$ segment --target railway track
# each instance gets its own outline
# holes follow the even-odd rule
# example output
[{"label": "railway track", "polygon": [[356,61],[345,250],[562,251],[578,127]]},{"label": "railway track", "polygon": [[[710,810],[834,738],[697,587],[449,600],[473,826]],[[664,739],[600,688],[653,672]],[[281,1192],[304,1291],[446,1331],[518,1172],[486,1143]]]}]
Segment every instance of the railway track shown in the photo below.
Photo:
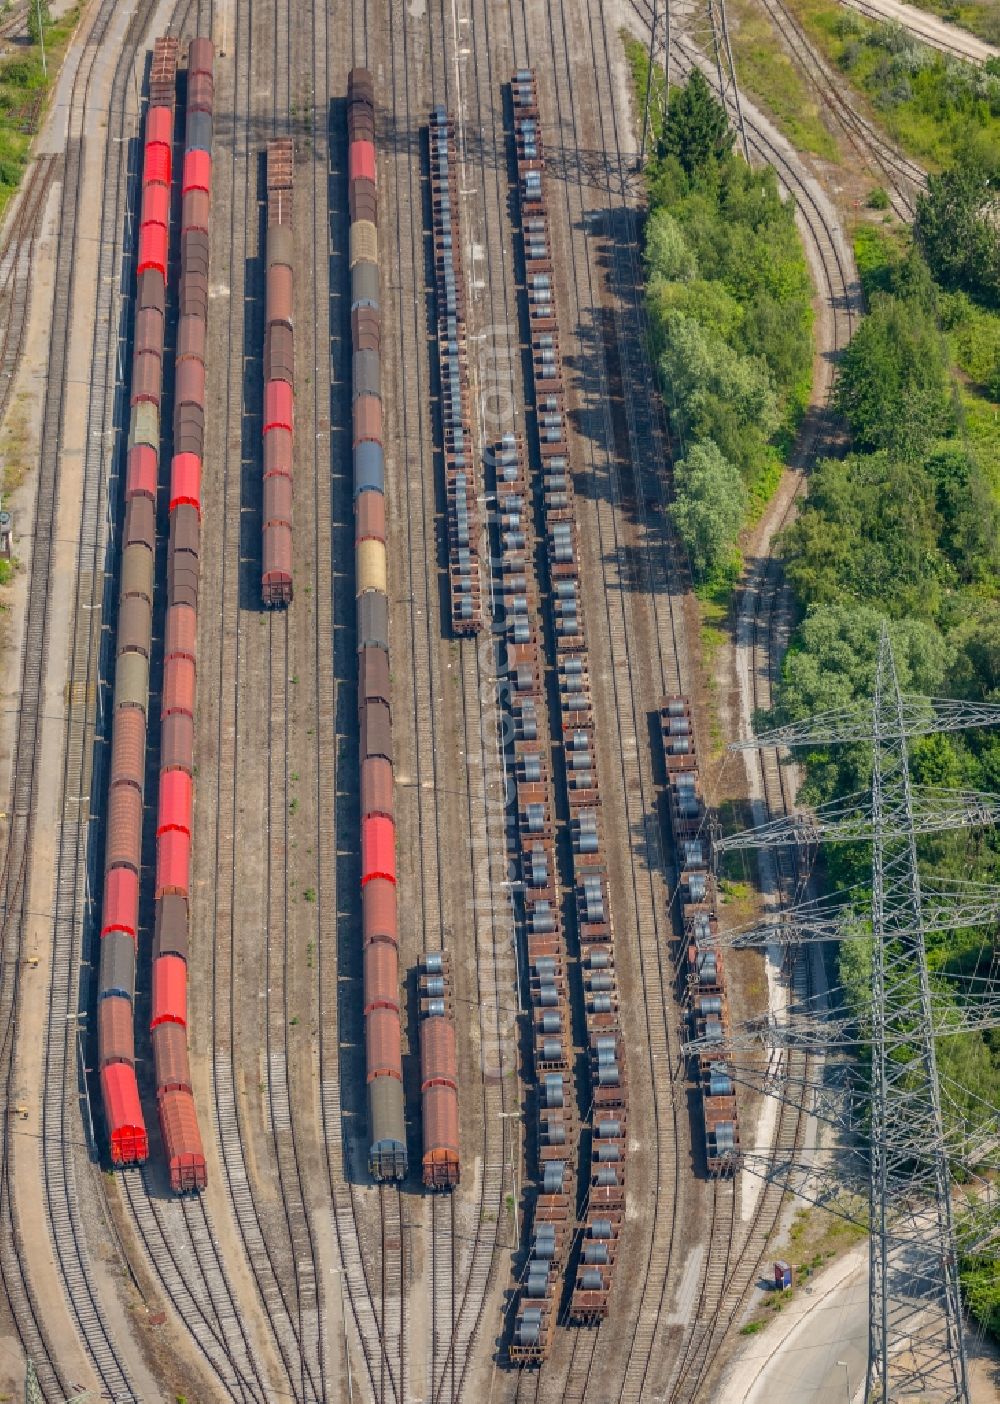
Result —
[{"label": "railway track", "polygon": [[900,153],[872,123],[855,109],[843,93],[839,78],[812,43],[799,21],[783,0],[762,0],[763,6],[786,42],[810,84],[861,160],[872,165],[885,179],[891,207],[898,218],[910,223],[915,215],[915,196],[926,187],[926,172],[916,163]]},{"label": "railway track", "polygon": [[49,153],[38,156],[32,164],[19,196],[16,210],[6,234],[3,252],[0,256],[0,424],[6,415],[23,348],[29,313],[35,252],[49,190],[61,167],[59,156]]},{"label": "railway track", "polygon": [[881,24],[897,24],[906,29],[915,38],[924,44],[970,63],[983,63],[991,56],[995,56],[996,51],[975,36],[956,29],[956,36],[954,40],[946,36],[936,27],[932,30],[894,19],[866,0],[840,0],[843,5]]}]

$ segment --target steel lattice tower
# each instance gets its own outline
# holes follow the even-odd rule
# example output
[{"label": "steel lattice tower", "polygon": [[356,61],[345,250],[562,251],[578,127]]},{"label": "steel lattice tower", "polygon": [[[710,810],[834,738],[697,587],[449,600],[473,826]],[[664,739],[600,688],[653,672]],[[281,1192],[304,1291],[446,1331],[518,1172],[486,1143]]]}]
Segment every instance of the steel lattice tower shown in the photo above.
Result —
[{"label": "steel lattice tower", "polygon": [[[779,1022],[769,1018],[735,1031],[725,1051],[732,1056],[762,1044],[773,1052],[770,1067],[737,1078],[796,1101],[815,1098],[814,1113],[857,1134],[861,1101],[867,1100],[870,1116],[866,1190],[870,1239],[869,1349],[866,1400],[873,1404],[919,1399],[927,1404],[969,1404],[953,1203],[952,1165],[970,1168],[982,1162],[984,1135],[946,1134],[934,1040],[946,1034],[1000,1025],[996,992],[989,982],[963,986],[961,1003],[928,970],[926,933],[997,917],[1000,892],[984,886],[932,884],[926,907],[917,862],[917,837],[1000,820],[1000,797],[913,785],[907,743],[915,736],[993,725],[1000,721],[1000,707],[906,697],[901,691],[888,630],[879,639],[874,695],[870,707],[825,714],[760,736],[743,746],[870,744],[873,755],[870,793],[819,807],[812,815],[794,815],[718,841],[717,851],[784,844],[813,845],[817,840],[868,841],[872,844],[871,930],[872,990],[869,1020],[870,1058],[867,1093],[848,1083],[847,1095],[823,1077],[782,1086],[772,1058],[795,1046],[820,1051],[858,1047],[858,1029],[844,1012],[791,1006]],[[830,902],[820,901],[783,913],[777,922],[721,938],[734,947],[777,941],[790,945],[849,936]],[[755,1169],[828,1208],[835,1197],[822,1189],[824,1170],[791,1157]],[[996,1236],[988,1211],[962,1237],[966,1252]],[[987,1118],[995,1124],[997,1109],[986,1107]],[[696,1053],[701,1040],[691,1040],[687,1049]]]}]

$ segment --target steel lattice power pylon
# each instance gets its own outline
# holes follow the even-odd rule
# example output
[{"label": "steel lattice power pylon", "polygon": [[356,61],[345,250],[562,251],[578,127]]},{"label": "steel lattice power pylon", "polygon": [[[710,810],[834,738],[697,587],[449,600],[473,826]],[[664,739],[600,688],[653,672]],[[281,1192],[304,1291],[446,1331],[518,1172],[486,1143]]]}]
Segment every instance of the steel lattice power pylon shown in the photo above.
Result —
[{"label": "steel lattice power pylon", "polygon": [[[867,1192],[870,1241],[869,1354],[866,1399],[872,1404],[910,1400],[936,1404],[969,1404],[953,1195],[952,1167],[975,1171],[997,1148],[997,1131],[965,1135],[951,1117],[946,1128],[934,1040],[945,1034],[1000,1026],[1000,1004],[992,980],[960,978],[953,985],[928,971],[926,932],[996,917],[1000,894],[982,885],[932,884],[926,905],[917,860],[917,836],[1000,819],[1000,797],[917,787],[911,781],[907,741],[913,736],[1000,723],[1000,707],[907,698],[901,692],[888,630],[882,629],[872,705],[856,712],[831,713],[759,736],[748,745],[821,745],[865,741],[872,747],[872,780],[869,794],[720,840],[716,850],[824,841],[869,841],[873,847],[870,919],[873,988],[863,1036],[870,1044],[870,1065],[862,1082],[830,1078],[780,1085],[783,1050],[801,1046],[820,1052],[857,1047],[860,1033],[843,1011],[790,1006],[781,1017],[735,1030],[727,1049],[739,1079],[810,1105],[818,1117],[857,1133],[869,1111]],[[834,904],[812,902],[769,925],[729,935],[730,944],[787,943],[859,935],[859,926],[836,921]],[[823,1188],[824,1168],[790,1161],[765,1166],[751,1153],[747,1167],[783,1182],[819,1204],[835,1198]],[[996,1237],[991,1204],[981,1199],[959,1238],[967,1253]],[[772,1052],[769,1066],[739,1077],[739,1054],[763,1045]],[[997,1110],[984,1105],[985,1119],[996,1127]],[[841,1181],[856,1191],[865,1187],[845,1174]]]}]

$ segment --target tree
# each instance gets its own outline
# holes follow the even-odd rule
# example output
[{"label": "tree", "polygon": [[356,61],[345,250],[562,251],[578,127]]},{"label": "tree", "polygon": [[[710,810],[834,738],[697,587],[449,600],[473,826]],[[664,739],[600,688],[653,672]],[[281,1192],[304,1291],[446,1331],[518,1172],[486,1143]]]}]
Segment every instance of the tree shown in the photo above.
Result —
[{"label": "tree", "polygon": [[[28,9],[28,31],[31,42],[36,45],[40,42],[42,34],[51,24],[50,8],[48,3],[37,3],[37,0],[31,0]],[[39,15],[41,19],[41,28],[39,24]]]},{"label": "tree", "polygon": [[937,281],[948,290],[963,290],[989,306],[1000,307],[1000,224],[997,219],[997,201],[1000,196],[1000,183],[982,161],[966,160],[938,174],[929,176],[927,192],[918,198],[913,233]]},{"label": "tree", "polygon": [[733,137],[725,111],[713,96],[704,75],[695,67],[684,87],[675,87],[671,93],[662,143],[663,154],[676,157],[688,175],[692,175],[728,154],[733,146]]},{"label": "tree", "polygon": [[838,380],[837,403],[849,423],[858,446],[871,450],[883,449],[900,459],[923,457],[936,439],[954,429],[955,417],[947,345],[931,314],[919,305],[888,296],[879,296],[845,351]]},{"label": "tree", "polygon": [[720,334],[682,314],[674,314],[669,319],[664,331],[661,365],[672,391],[682,437],[699,439],[715,437],[713,431],[725,416],[719,413],[720,407],[730,410],[738,426],[755,425],[765,438],[776,430],[780,421],[778,401],[767,365],[758,357],[742,356],[727,343]]},{"label": "tree", "polygon": [[685,459],[675,465],[674,478],[676,497],[670,508],[671,516],[691,559],[692,568],[697,578],[703,579],[727,564],[743,521],[747,503],[746,492],[739,470],[724,457],[713,441],[691,444]]},{"label": "tree", "polygon": [[651,214],[647,227],[645,255],[650,277],[657,276],[669,281],[689,281],[697,276],[697,261],[686,240],[680,224],[668,210],[661,208]]},{"label": "tree", "polygon": [[939,539],[942,550],[950,561],[959,580],[965,585],[979,581],[991,582],[1000,568],[1000,516],[995,495],[979,466],[966,452],[957,448],[948,448],[929,459],[924,468],[934,486],[937,511],[941,525]]}]

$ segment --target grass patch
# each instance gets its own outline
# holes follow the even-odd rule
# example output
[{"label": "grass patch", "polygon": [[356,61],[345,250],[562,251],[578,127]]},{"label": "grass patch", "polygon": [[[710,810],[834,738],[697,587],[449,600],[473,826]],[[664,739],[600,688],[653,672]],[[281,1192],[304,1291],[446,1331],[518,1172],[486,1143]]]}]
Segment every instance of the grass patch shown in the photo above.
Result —
[{"label": "grass patch", "polygon": [[728,10],[732,45],[741,89],[752,95],[770,112],[779,128],[798,149],[808,151],[838,164],[840,154],[835,140],[822,121],[819,107],[799,71],[780,44],[769,18],[745,0],[731,0]]},{"label": "grass patch", "polygon": [[898,25],[872,22],[830,0],[789,0],[789,4],[818,48],[836,66],[900,147],[933,168],[951,164],[961,150],[979,150],[986,156],[1000,144],[1000,76],[941,53],[916,40]]}]

